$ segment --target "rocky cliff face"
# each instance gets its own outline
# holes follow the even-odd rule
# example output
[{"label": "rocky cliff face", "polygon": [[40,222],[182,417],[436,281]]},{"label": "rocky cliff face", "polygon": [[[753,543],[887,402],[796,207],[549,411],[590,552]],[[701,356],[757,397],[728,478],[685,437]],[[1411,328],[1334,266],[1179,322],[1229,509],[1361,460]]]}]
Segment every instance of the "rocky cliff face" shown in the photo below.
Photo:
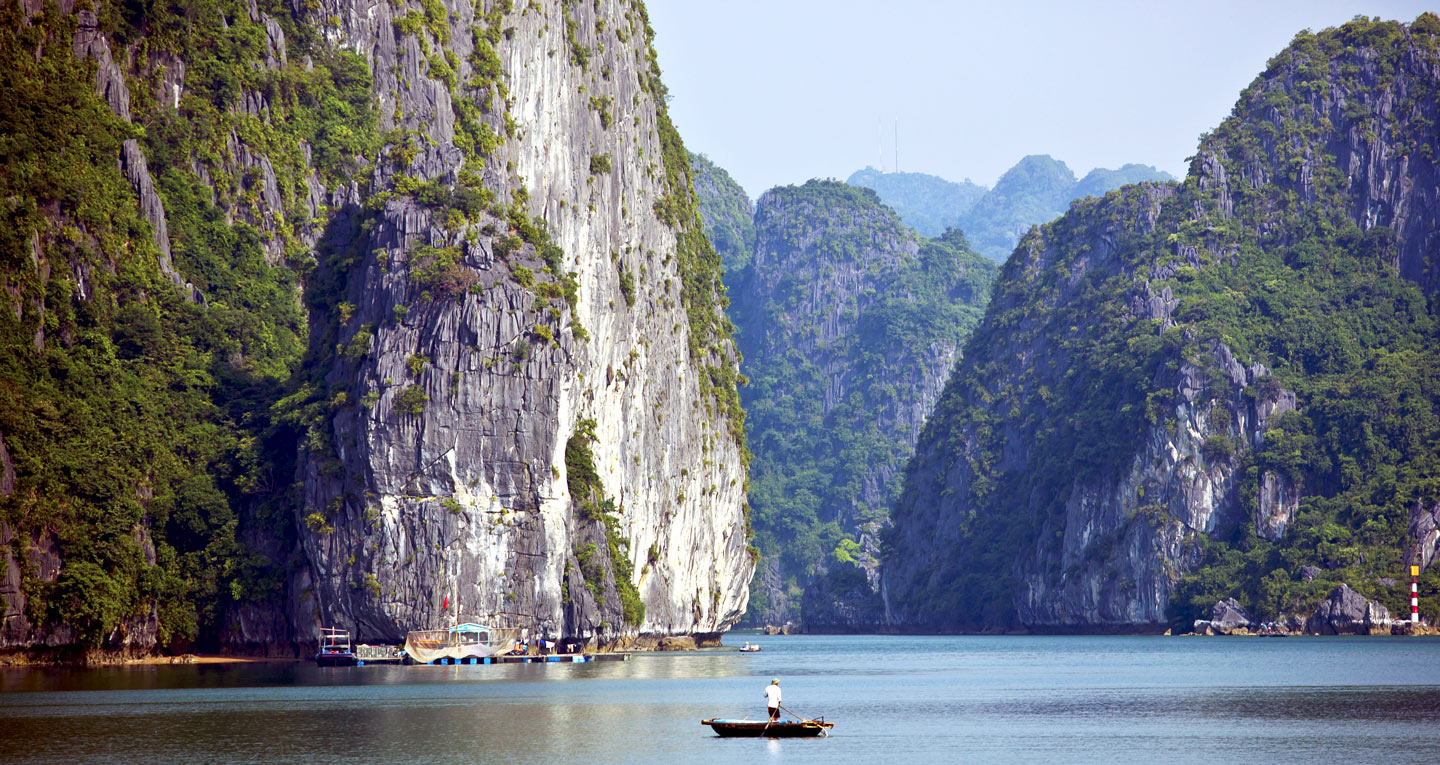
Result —
[{"label": "rocky cliff face", "polygon": [[[733,280],[731,315],[737,326],[750,384],[744,392],[756,459],[750,496],[760,548],[772,565],[755,586],[767,585],[751,611],[756,622],[804,621],[811,626],[832,623],[829,613],[799,611],[796,597],[816,575],[838,567],[859,573],[859,581],[874,584],[878,529],[886,522],[897,476],[956,356],[961,340],[973,325],[986,298],[993,269],[959,238],[918,240],[871,191],[833,182],[813,181],[802,186],[773,189],[760,199],[755,216],[756,244],[751,262]],[[836,605],[834,599],[810,599],[826,609]]]},{"label": "rocky cliff face", "polygon": [[[668,119],[645,11],[639,3],[408,4],[338,1],[289,6],[212,2],[186,17],[153,16],[141,7],[101,13],[4,9],[32,38],[73,41],[73,71],[94,74],[83,87],[120,122],[99,122],[116,136],[113,161],[133,196],[111,194],[123,231],[99,242],[100,267],[130,280],[153,269],[171,288],[105,283],[103,295],[146,321],[113,329],[123,370],[159,355],[168,341],[216,363],[179,380],[222,379],[212,403],[168,404],[173,428],[195,427],[219,444],[150,466],[143,438],[113,448],[141,490],[91,514],[42,516],[13,498],[74,490],[40,472],[46,432],[6,415],[1,481],[6,648],[67,641],[67,621],[86,590],[112,597],[85,618],[84,643],[141,648],[193,638],[251,652],[309,642],[320,624],[354,628],[362,640],[389,640],[460,617],[560,637],[623,641],[642,636],[723,631],[743,613],[752,566],[744,508],[743,419],[735,392],[736,358],[721,307],[720,261],[701,233],[685,150]],[[54,298],[57,282],[89,300],[92,262],[75,256],[73,278],[46,277],[65,260],[41,227],[33,273],[7,270],[16,334],[31,332],[44,350],[44,311],[61,309],[55,358],[86,332]],[[130,540],[118,548],[86,546],[87,523],[114,527],[122,516]],[[68,199],[28,188],[53,221],[66,222]],[[184,384],[161,379],[150,395],[159,410]],[[148,124],[142,141],[124,123]]]},{"label": "rocky cliff face", "polygon": [[[1423,348],[1435,346],[1434,321],[1422,307],[1435,286],[1427,232],[1436,224],[1433,116],[1437,106],[1436,19],[1428,14],[1412,25],[1360,22],[1297,39],[1243,95],[1232,117],[1202,141],[1186,181],[1178,187],[1144,184],[1072,205],[1065,217],[1026,236],[1002,273],[990,309],[922,435],[900,500],[884,572],[892,623],[910,628],[945,630],[1143,631],[1185,627],[1219,600],[1233,595],[1263,619],[1310,611],[1343,579],[1380,598],[1396,597],[1381,580],[1431,547],[1425,517],[1410,495],[1435,472],[1422,447],[1409,448],[1394,407],[1408,408],[1423,432],[1433,432],[1437,405]],[[1345,436],[1316,437],[1337,428],[1381,432],[1395,448],[1375,452]],[[1356,408],[1352,386],[1371,389],[1388,403]],[[1385,488],[1370,481],[1372,472],[1399,476]],[[1392,296],[1376,311],[1371,289]],[[1313,561],[1310,579],[1293,569]]]},{"label": "rocky cliff face", "polygon": [[[690,201],[688,165],[675,171],[655,74],[635,66],[648,58],[644,12],[627,3],[573,5],[556,2],[511,9],[450,8],[443,26],[402,35],[391,5],[326,4],[317,14],[342,19],[332,38],[370,60],[382,109],[393,102],[392,128],[420,133],[423,148],[392,174],[451,186],[465,170],[483,172],[486,189],[511,202],[507,219],[489,212],[459,227],[416,197],[387,199],[360,240],[361,259],[346,277],[348,316],[338,317],[338,342],[354,350],[326,378],[356,402],[333,415],[334,453],[311,450],[301,466],[315,614],[309,623],[356,623],[362,634],[393,640],[409,629],[443,623],[445,597],[463,618],[532,628],[550,637],[719,632],[742,614],[751,567],[742,516],[744,473],[739,447],[706,368],[733,365],[725,337],[690,325],[699,289],[714,295],[718,271],[697,282],[677,232],[698,225]],[[475,169],[455,146],[455,111],[436,63],[424,71],[426,41],[438,50],[447,32],[462,82],[483,73],[471,67],[470,29],[502,29],[492,46],[506,103],[488,115],[490,129],[514,133]],[[637,590],[644,612],[624,610],[620,594],[629,585]],[[548,236],[524,242],[526,212]],[[448,256],[454,272],[433,283],[430,268]],[[681,204],[688,217],[664,222],[667,204]],[[593,483],[577,482],[576,471],[593,471]],[[588,441],[590,466],[575,458]],[[632,581],[616,582],[616,572],[626,568]]]}]

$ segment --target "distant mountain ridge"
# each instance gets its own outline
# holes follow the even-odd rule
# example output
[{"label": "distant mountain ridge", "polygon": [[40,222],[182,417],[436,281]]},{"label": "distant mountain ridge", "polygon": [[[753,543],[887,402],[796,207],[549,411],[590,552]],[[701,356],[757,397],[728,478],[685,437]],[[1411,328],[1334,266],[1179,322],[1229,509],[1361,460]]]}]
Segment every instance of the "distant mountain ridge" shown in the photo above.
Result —
[{"label": "distant mountain ridge", "polygon": [[1146,181],[1175,181],[1174,176],[1150,166],[1131,163],[1114,170],[1097,167],[1079,180],[1065,163],[1046,155],[1027,155],[1001,177],[991,190],[967,180],[958,183],[923,173],[885,173],[870,167],[852,174],[846,183],[871,188],[901,216],[902,221],[923,236],[935,237],[949,227],[960,228],[974,249],[994,261],[1004,262],[1029,228],[1061,216],[1073,200],[1089,196],[1099,196],[1124,185]]}]

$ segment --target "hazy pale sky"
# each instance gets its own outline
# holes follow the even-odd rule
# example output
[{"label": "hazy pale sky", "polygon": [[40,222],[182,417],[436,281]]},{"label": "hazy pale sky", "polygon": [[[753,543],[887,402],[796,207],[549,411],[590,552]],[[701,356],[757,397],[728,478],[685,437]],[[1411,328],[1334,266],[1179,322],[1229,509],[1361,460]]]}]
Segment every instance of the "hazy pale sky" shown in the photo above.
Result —
[{"label": "hazy pale sky", "polygon": [[1139,162],[1183,177],[1200,135],[1227,117],[1239,93],[1301,29],[1321,30],[1362,14],[1409,22],[1427,9],[1425,3],[1402,0],[1255,0],[1196,3],[1149,1],[989,2],[794,0],[647,0],[659,59],[672,99],[670,112],[689,150],[705,154],[732,174],[753,198],[770,187],[824,177],[843,178],[868,165],[894,171],[898,120],[899,168],[989,185],[1025,154],[1051,154],[1081,176],[1091,169]]}]

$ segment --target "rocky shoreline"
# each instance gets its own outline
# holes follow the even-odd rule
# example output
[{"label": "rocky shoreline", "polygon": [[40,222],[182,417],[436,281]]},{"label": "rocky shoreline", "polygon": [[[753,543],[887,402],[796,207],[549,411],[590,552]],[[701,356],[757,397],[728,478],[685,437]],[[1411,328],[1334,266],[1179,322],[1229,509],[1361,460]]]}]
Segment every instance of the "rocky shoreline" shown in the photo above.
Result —
[{"label": "rocky shoreline", "polygon": [[1211,618],[1194,621],[1194,635],[1259,635],[1263,636],[1318,635],[1438,635],[1440,630],[1427,623],[1414,623],[1393,618],[1385,606],[1364,596],[1342,583],[1306,618],[1292,614],[1267,622],[1257,621],[1234,597],[1217,602],[1212,609]]}]

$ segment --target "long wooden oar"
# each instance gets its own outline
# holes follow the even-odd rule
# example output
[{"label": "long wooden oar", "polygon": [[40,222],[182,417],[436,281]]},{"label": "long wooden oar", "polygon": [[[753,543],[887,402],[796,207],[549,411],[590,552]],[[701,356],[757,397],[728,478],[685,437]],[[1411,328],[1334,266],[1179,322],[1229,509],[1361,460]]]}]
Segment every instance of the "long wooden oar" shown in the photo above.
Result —
[{"label": "long wooden oar", "polygon": [[806,722],[808,718],[804,718],[790,710],[782,705],[777,705],[778,707],[788,713],[795,717],[797,721]]},{"label": "long wooden oar", "polygon": [[828,731],[824,726],[819,724],[816,720],[802,717],[782,705],[776,705],[781,709],[790,714],[803,724],[809,723],[813,723],[820,727],[823,735],[828,735]]}]

